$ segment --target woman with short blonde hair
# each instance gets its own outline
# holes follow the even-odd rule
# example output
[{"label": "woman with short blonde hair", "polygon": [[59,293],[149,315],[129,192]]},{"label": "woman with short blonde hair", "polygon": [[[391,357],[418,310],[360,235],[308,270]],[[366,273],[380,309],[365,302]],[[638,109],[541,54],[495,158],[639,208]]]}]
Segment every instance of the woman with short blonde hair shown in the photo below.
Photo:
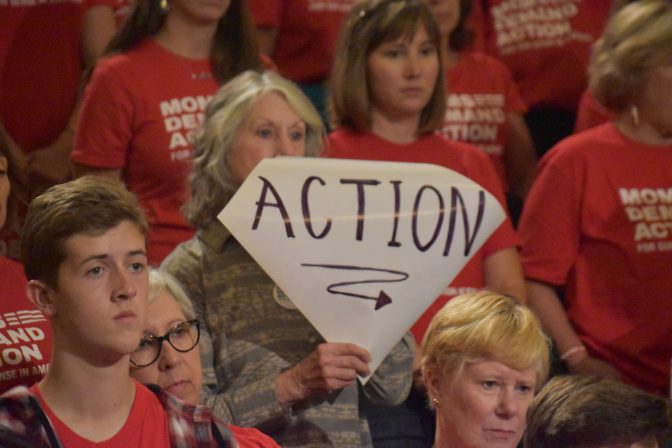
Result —
[{"label": "woman with short blonde hair", "polygon": [[482,448],[493,446],[515,448],[523,436],[526,412],[536,392],[544,382],[549,372],[549,343],[532,311],[511,297],[485,290],[455,297],[434,316],[423,341],[422,370],[432,406],[436,413],[436,431],[434,447],[440,448],[467,447]]},{"label": "woman with short blonde hair", "polygon": [[549,372],[549,341],[543,333],[538,319],[529,308],[521,304],[514,298],[486,290],[455,297],[436,314],[426,332],[422,345],[422,369],[425,374],[432,370],[440,375],[449,376],[457,374],[463,369],[464,365],[479,359],[489,359],[498,361],[519,370],[534,367],[537,377],[537,385],[540,387]]}]

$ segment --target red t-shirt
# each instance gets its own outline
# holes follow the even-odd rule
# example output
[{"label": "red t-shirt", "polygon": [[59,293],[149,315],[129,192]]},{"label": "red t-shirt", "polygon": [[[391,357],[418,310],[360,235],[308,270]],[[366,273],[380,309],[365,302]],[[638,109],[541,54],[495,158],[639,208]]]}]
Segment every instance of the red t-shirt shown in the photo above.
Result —
[{"label": "red t-shirt", "polygon": [[457,64],[446,72],[448,95],[446,116],[442,132],[449,139],[473,144],[490,156],[505,189],[508,184],[503,156],[508,136],[507,114],[512,112],[525,113],[526,107],[508,69],[496,59],[484,54],[467,52],[462,54]]},{"label": "red t-shirt", "polygon": [[82,14],[80,2],[74,1],[22,1],[6,0],[0,2],[0,119],[9,133],[22,149],[27,152],[44,147],[54,142],[66,126],[75,104],[82,71],[81,52],[81,24]]},{"label": "red t-shirt", "polygon": [[[129,415],[123,427],[111,438],[101,442],[93,442],[80,436],[72,430],[54,414],[45,401],[37,384],[31,387],[30,391],[37,397],[42,407],[52,424],[56,434],[64,448],[167,448],[171,447],[165,411],[158,398],[149,389],[134,381],[136,388],[135,398]],[[106,425],[105,421],[99,424]]]},{"label": "red t-shirt", "polygon": [[527,199],[518,230],[522,245],[522,260],[526,278],[564,287],[566,313],[575,330],[591,354],[607,361],[618,369],[626,381],[647,390],[667,395],[669,389],[672,348],[672,203],[672,146],[654,146],[642,144],[626,138],[610,123],[573,135],[561,142],[541,160],[538,175]]},{"label": "red t-shirt", "polygon": [[[505,209],[504,195],[496,173],[489,158],[472,145],[450,141],[438,135],[424,135],[413,143],[404,145],[396,144],[385,140],[372,133],[354,133],[344,130],[336,130],[329,135],[329,145],[324,155],[331,158],[426,163],[431,163],[451,169],[473,180],[495,196]],[[411,329],[419,343],[432,317],[449,299],[457,295],[482,288],[485,284],[483,273],[483,261],[491,254],[516,245],[516,237],[508,218],[490,237],[445,290],[443,294],[429,307]]]},{"label": "red t-shirt", "polygon": [[272,58],[282,75],[296,82],[306,83],[321,82],[329,77],[337,38],[344,18],[356,0],[247,0],[257,28],[270,28],[278,30]]},{"label": "red t-shirt", "polygon": [[0,256],[0,394],[17,385],[24,385],[29,386],[40,380],[46,372],[50,361],[52,340],[50,324],[43,314],[28,300],[25,289],[27,281],[24,275],[22,266],[12,260]]},{"label": "red t-shirt", "polygon": [[599,102],[595,98],[591,93],[589,89],[586,89],[582,95],[579,105],[574,130],[574,134],[610,121],[613,119],[613,114],[608,110]]},{"label": "red t-shirt", "polygon": [[529,108],[542,103],[574,111],[587,82],[586,71],[593,42],[600,36],[611,7],[610,1],[555,0],[551,2],[543,0],[522,1],[518,0],[489,0],[485,16],[487,52],[501,60],[509,67]]},{"label": "red t-shirt", "polygon": [[136,194],[147,214],[150,225],[148,251],[150,263],[158,265],[175,246],[193,236],[194,231],[187,223],[180,210],[188,196],[187,178],[192,158],[192,141],[194,132],[202,121],[207,104],[219,87],[213,76],[209,60],[196,60],[178,56],[161,47],[148,38],[137,47],[125,53],[108,57],[99,61],[85,93],[72,158],[78,164],[99,168],[120,169],[129,189]]}]

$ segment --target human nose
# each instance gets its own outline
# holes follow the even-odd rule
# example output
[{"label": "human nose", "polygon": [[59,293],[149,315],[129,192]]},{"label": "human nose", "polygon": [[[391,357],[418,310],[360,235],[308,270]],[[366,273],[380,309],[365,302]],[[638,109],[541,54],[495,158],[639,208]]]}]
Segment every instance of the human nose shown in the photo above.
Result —
[{"label": "human nose", "polygon": [[288,135],[283,133],[278,136],[276,143],[276,155],[282,156],[291,154],[292,143]]},{"label": "human nose", "polygon": [[419,56],[411,53],[407,56],[406,60],[405,69],[405,75],[410,78],[413,78],[419,76],[421,68],[420,65]]},{"label": "human nose", "polygon": [[159,359],[159,370],[163,371],[168,370],[172,368],[178,364],[181,360],[181,354],[176,350],[172,346],[167,340],[163,340],[160,347],[161,351]]},{"label": "human nose", "polygon": [[135,283],[131,277],[132,274],[123,269],[116,269],[113,274],[114,278],[114,290],[113,295],[116,300],[129,300],[134,298],[137,291]]},{"label": "human nose", "polygon": [[498,404],[496,411],[497,415],[501,418],[506,419],[513,417],[517,412],[519,405],[516,399],[514,392],[506,389],[502,389],[500,393]]}]

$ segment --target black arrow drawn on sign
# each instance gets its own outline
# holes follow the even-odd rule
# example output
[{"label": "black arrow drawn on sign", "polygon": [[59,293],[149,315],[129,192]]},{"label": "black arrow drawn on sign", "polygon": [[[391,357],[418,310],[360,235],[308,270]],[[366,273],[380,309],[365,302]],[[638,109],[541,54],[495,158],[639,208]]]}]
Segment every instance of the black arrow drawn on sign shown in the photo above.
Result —
[{"label": "black arrow drawn on sign", "polygon": [[319,264],[304,263],[300,266],[309,267],[315,267],[328,269],[347,270],[366,271],[381,272],[398,276],[401,278],[389,279],[373,279],[357,281],[343,282],[331,284],[325,289],[330,293],[367,300],[372,300],[376,302],[374,310],[377,310],[393,302],[390,296],[381,289],[378,297],[337,290],[337,288],[361,284],[380,283],[392,283],[405,281],[410,275],[404,272],[386,269],[345,265]]}]

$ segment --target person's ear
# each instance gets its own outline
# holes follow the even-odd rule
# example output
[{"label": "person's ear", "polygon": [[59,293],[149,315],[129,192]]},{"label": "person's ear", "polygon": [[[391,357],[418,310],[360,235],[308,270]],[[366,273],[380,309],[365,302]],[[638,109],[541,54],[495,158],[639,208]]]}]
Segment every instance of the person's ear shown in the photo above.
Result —
[{"label": "person's ear", "polygon": [[55,305],[53,300],[55,291],[44,282],[39,280],[30,280],[26,286],[26,294],[30,301],[46,316],[53,316],[55,313]]},{"label": "person's ear", "polygon": [[423,370],[423,374],[424,382],[427,388],[430,397],[438,397],[440,390],[441,377],[440,373],[437,368],[433,367],[428,368],[424,366]]}]

